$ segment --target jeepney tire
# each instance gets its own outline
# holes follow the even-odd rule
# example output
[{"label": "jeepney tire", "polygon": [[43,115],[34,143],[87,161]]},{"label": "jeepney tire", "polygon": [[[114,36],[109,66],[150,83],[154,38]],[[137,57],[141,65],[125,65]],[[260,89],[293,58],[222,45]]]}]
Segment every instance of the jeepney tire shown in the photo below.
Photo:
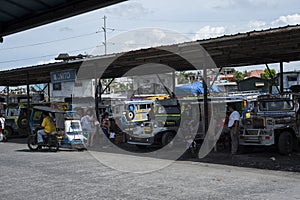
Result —
[{"label": "jeepney tire", "polygon": [[281,133],[279,137],[278,144],[279,153],[283,155],[287,155],[291,153],[292,153],[293,149],[293,137],[291,133],[286,131],[282,133]]},{"label": "jeepney tire", "polygon": [[147,148],[147,146],[145,145],[136,145],[137,148],[141,150],[143,150]]},{"label": "jeepney tire", "polygon": [[293,139],[293,150],[296,152],[300,152],[300,145],[299,141],[295,139],[294,141]]},{"label": "jeepney tire", "polygon": [[27,117],[26,116],[24,117],[19,118],[17,122],[19,128],[20,127],[21,129],[25,129],[28,128],[29,125]]},{"label": "jeepney tire", "polygon": [[3,134],[6,139],[7,139],[13,135],[13,129],[10,127],[8,126],[7,125],[3,131]]},{"label": "jeepney tire", "polygon": [[172,143],[175,136],[175,134],[171,132],[167,132],[165,133],[164,133],[162,137],[162,141],[161,141],[163,146],[169,145],[167,146],[171,147],[173,146]]}]

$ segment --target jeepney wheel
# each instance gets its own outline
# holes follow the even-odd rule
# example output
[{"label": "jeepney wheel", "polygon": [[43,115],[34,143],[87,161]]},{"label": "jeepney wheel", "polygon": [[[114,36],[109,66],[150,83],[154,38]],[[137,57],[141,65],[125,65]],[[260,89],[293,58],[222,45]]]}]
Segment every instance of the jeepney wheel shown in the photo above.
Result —
[{"label": "jeepney wheel", "polygon": [[279,137],[278,143],[279,153],[285,155],[287,155],[291,153],[293,149],[293,137],[291,133],[286,131],[282,133],[281,133]]},{"label": "jeepney wheel", "polygon": [[143,150],[147,148],[147,146],[145,145],[136,145],[137,148],[141,150]]},{"label": "jeepney wheel", "polygon": [[174,146],[173,145],[173,143],[174,133],[171,132],[167,132],[163,134],[162,139],[162,145],[164,146],[168,145],[170,147]]},{"label": "jeepney wheel", "polygon": [[20,119],[19,117],[17,124],[18,122],[18,126],[22,129],[24,129],[28,128],[29,125],[27,117],[21,117]]},{"label": "jeepney wheel", "polygon": [[13,129],[10,127],[8,126],[7,125],[3,131],[3,134],[6,139],[11,136],[12,136],[13,132]]}]

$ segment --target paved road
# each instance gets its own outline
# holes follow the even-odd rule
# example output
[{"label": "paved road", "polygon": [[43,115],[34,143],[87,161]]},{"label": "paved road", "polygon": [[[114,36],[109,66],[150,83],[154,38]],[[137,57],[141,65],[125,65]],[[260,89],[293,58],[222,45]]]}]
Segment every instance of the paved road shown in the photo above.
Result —
[{"label": "paved road", "polygon": [[[283,200],[300,199],[300,174],[295,172],[288,172],[253,169],[186,161],[180,161],[172,162],[165,160],[120,154],[85,151],[81,152],[65,150],[54,153],[45,151],[39,152],[29,152],[25,143],[0,143],[0,199],[95,199],[201,199],[262,199]],[[138,173],[120,171],[115,169],[127,169],[131,166],[145,168],[146,173],[142,170]]]}]

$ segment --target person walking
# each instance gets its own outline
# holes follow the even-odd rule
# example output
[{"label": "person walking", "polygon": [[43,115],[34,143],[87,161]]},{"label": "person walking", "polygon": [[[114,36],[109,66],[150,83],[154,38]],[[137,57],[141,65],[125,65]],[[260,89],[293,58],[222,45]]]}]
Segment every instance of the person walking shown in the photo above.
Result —
[{"label": "person walking", "polygon": [[231,144],[231,154],[233,155],[237,155],[238,145],[239,127],[240,115],[238,111],[237,112],[234,104],[232,104],[228,106],[231,113],[229,117],[228,127],[230,128]]}]

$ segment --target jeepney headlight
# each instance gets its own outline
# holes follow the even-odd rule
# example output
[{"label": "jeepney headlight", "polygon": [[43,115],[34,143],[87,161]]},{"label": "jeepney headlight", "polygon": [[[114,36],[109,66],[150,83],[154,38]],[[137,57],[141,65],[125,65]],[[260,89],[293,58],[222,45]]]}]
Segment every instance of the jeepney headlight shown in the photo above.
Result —
[{"label": "jeepney headlight", "polygon": [[276,119],[275,122],[275,124],[285,124],[285,120],[283,119]]},{"label": "jeepney headlight", "polygon": [[158,126],[155,122],[154,127],[155,128],[159,127]]},{"label": "jeepney headlight", "polygon": [[142,124],[139,126],[144,127],[144,123],[140,123]]},{"label": "jeepney headlight", "polygon": [[275,121],[275,124],[284,124],[292,122],[292,118],[288,117],[280,119],[276,119]]},{"label": "jeepney headlight", "polygon": [[268,132],[264,131],[261,131],[260,134],[263,135],[268,135]]}]

